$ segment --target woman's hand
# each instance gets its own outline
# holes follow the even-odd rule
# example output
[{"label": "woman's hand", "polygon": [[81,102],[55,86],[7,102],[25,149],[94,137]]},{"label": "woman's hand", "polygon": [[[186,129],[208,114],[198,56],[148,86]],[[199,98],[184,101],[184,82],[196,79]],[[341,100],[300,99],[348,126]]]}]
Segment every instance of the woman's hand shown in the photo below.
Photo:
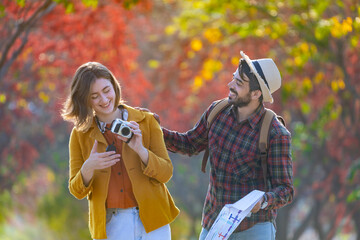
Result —
[{"label": "woman's hand", "polygon": [[87,186],[93,176],[94,171],[98,169],[104,169],[112,166],[117,163],[120,159],[120,154],[116,154],[116,152],[114,151],[99,153],[97,151],[98,141],[97,143],[96,139],[92,149],[89,157],[84,163],[81,169],[81,173],[83,178],[84,184]]},{"label": "woman's hand", "polygon": [[130,148],[137,152],[140,157],[145,165],[147,165],[148,161],[148,150],[143,146],[142,139],[142,133],[140,127],[139,129],[139,124],[133,121],[131,121],[127,123],[133,133],[133,135],[129,142],[127,142],[130,139],[120,136],[121,135],[116,136],[121,140],[127,143]]}]

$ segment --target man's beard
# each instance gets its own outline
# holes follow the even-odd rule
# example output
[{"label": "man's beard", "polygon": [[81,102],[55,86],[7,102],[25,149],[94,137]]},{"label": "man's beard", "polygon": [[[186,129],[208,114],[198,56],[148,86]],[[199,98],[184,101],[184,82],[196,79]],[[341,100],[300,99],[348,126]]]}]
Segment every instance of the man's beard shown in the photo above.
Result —
[{"label": "man's beard", "polygon": [[228,99],[230,100],[228,100],[230,104],[234,105],[235,107],[239,107],[239,108],[243,107],[248,106],[251,101],[251,95],[249,91],[244,97],[239,97],[235,91],[232,91],[234,94],[235,92],[237,97],[233,100]]}]

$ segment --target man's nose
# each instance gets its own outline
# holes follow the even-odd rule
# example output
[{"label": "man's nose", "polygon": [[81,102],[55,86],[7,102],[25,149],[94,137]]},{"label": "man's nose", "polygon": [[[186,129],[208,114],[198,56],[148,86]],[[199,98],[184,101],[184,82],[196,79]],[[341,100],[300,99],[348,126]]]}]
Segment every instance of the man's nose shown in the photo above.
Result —
[{"label": "man's nose", "polygon": [[232,85],[233,87],[234,80],[233,78],[228,84],[228,86],[230,89]]}]

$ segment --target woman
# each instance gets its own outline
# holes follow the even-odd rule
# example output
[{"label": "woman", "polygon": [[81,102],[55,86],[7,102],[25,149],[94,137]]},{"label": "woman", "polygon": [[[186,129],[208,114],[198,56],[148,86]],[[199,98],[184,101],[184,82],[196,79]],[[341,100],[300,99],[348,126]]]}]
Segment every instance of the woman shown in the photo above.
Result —
[{"label": "woman", "polygon": [[[102,64],[94,62],[88,62],[78,68],[72,80],[71,91],[65,103],[62,114],[65,120],[74,123],[74,127],[71,133],[69,146],[70,156],[70,169],[69,190],[76,198],[81,199],[87,196],[89,207],[89,228],[93,239],[139,239],[148,240],[171,239],[169,223],[180,213],[165,185],[172,176],[173,167],[165,146],[161,129],[152,114],[137,110],[123,103],[121,96],[121,87],[111,72]],[[111,131],[111,124],[116,118],[125,121],[132,132],[131,138],[121,136]]]}]

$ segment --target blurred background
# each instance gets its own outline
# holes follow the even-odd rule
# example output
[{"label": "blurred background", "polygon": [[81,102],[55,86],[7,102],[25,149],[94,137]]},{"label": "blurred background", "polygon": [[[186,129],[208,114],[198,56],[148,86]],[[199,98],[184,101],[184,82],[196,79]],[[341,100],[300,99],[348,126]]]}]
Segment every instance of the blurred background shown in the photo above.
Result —
[{"label": "blurred background", "polygon": [[[87,200],[77,200],[69,194],[67,187],[68,175],[68,142],[71,125],[63,121],[59,114],[73,75],[78,66],[89,61],[100,61],[113,72],[122,85],[124,98],[129,105],[145,107],[160,115],[162,125],[173,130],[186,131],[193,126],[211,102],[227,96],[227,86],[237,66],[242,49],[251,59],[271,57],[276,61],[282,75],[282,87],[274,94],[275,104],[265,105],[284,117],[292,136],[295,197],[293,203],[280,210],[277,222],[277,239],[319,239],[360,240],[360,43],[360,3],[356,0],[161,0],[42,0],[2,0],[0,4],[0,239],[11,240],[45,239],[50,240],[90,239],[87,223]],[[201,212],[208,184],[208,176],[200,171],[202,154],[193,157],[171,154],[175,171],[168,187],[181,211],[180,216],[171,224],[173,240],[197,239],[200,230]]]}]

